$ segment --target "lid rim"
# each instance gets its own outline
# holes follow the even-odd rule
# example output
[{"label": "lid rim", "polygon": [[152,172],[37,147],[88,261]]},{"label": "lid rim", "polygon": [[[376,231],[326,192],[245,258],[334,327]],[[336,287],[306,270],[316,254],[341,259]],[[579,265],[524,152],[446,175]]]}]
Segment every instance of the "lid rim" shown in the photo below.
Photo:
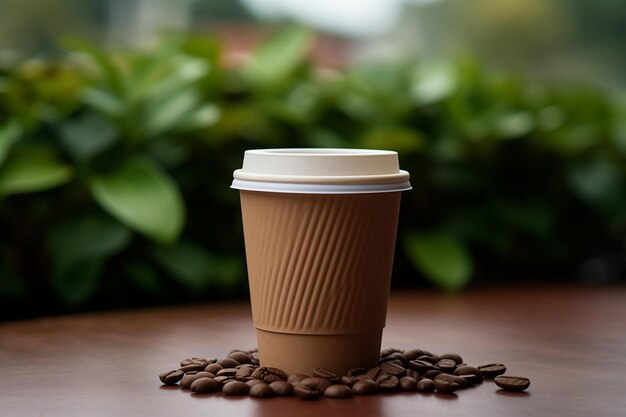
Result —
[{"label": "lid rim", "polygon": [[237,180],[256,182],[287,183],[292,184],[343,184],[347,185],[354,184],[392,184],[407,181],[411,178],[407,171],[400,170],[396,173],[390,174],[358,175],[285,175],[247,172],[242,169],[238,169],[233,172],[233,178]]},{"label": "lid rim", "polygon": [[407,191],[412,189],[410,182],[406,181],[394,183],[384,183],[374,184],[370,183],[362,184],[317,184],[285,183],[250,181],[234,179],[230,187],[242,191],[270,192],[279,193],[306,194],[358,194],[379,193],[398,192]]}]

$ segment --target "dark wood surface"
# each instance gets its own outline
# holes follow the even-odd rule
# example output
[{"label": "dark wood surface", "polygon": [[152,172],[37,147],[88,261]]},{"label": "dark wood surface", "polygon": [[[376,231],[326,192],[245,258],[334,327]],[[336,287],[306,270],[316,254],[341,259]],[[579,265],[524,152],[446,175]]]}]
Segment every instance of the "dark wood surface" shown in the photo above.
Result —
[{"label": "dark wood surface", "polygon": [[174,367],[183,358],[193,356],[223,356],[232,348],[250,348],[256,344],[248,303],[88,314],[0,324],[0,416],[14,417],[27,416],[193,416],[197,415],[274,417],[279,416],[423,416],[626,416],[626,287],[598,289],[554,288],[496,290],[475,292],[453,297],[430,293],[392,294],[382,347],[421,347],[437,353],[458,352],[471,364],[502,362],[508,365],[509,374],[528,376],[533,383],[526,393],[516,394],[501,392],[491,381],[452,396],[413,393],[361,397],[350,400],[323,400],[311,403],[292,398],[253,399],[249,398],[226,398],[220,395],[196,396],[176,388],[162,387],[157,377],[159,372]]}]

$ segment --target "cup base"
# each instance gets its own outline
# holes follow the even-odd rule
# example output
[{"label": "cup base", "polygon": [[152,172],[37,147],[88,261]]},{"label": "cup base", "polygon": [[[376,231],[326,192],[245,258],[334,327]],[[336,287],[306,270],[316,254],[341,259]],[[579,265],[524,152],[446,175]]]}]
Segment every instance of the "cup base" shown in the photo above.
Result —
[{"label": "cup base", "polygon": [[350,368],[361,367],[368,369],[377,366],[380,353],[382,330],[369,333],[321,335],[280,333],[257,329],[257,336],[260,360],[260,366],[279,368],[289,375],[297,373],[312,375],[315,368],[323,368],[333,371],[342,377]]}]

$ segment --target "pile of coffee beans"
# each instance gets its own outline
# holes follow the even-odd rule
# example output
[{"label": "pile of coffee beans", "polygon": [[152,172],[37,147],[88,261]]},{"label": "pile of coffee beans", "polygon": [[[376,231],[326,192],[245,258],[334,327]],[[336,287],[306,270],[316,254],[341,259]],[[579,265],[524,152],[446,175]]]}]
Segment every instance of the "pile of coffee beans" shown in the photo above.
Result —
[{"label": "pile of coffee beans", "polygon": [[381,352],[378,366],[370,369],[360,368],[350,369],[346,375],[341,376],[328,369],[316,368],[311,375],[297,374],[288,375],[280,369],[260,366],[258,350],[233,350],[224,358],[194,358],[182,360],[179,368],[161,373],[158,377],[164,385],[177,385],[196,394],[207,394],[221,391],[226,396],[248,396],[260,398],[279,396],[296,396],[305,400],[315,400],[323,397],[341,399],[361,395],[384,393],[417,391],[427,393],[435,392],[447,394],[481,383],[485,380],[493,380],[499,388],[509,391],[523,391],[530,386],[529,378],[504,375],[506,368],[505,364],[495,363],[476,366],[467,365],[459,354],[452,353],[437,355],[422,349],[401,350],[390,348]]}]

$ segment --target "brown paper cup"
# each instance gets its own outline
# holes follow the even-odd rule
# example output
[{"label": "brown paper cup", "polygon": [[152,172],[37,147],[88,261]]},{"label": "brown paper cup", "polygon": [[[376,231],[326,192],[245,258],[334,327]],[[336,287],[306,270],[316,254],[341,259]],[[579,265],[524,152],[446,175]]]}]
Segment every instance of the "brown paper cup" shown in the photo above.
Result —
[{"label": "brown paper cup", "polygon": [[311,374],[314,368],[321,367],[343,374],[352,367],[372,367],[377,363],[382,332],[385,322],[400,202],[400,192],[345,194],[301,194],[240,190],[253,320],[257,331],[261,366],[277,367],[290,374],[297,373]]}]

